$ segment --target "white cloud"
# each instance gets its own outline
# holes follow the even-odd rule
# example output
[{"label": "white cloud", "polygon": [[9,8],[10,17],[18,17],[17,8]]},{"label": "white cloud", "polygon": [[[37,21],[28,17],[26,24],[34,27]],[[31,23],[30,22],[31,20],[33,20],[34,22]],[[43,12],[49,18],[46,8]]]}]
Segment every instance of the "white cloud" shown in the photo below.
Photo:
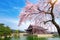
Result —
[{"label": "white cloud", "polygon": [[10,28],[14,29],[18,29],[18,19],[10,18],[0,18],[0,23],[3,23],[9,26],[10,26]]},{"label": "white cloud", "polygon": [[20,10],[20,7],[13,7],[13,9]]},{"label": "white cloud", "polygon": [[19,20],[18,19],[10,18],[0,18],[0,23],[3,23],[9,26],[10,26],[11,29],[16,29],[24,31],[26,29],[27,29],[30,24],[30,22],[28,20],[26,23],[22,23],[22,24],[19,28],[18,26]]},{"label": "white cloud", "polygon": [[24,31],[29,27],[30,23],[30,21],[25,21],[27,22],[23,22],[21,26],[20,25],[19,29]]}]

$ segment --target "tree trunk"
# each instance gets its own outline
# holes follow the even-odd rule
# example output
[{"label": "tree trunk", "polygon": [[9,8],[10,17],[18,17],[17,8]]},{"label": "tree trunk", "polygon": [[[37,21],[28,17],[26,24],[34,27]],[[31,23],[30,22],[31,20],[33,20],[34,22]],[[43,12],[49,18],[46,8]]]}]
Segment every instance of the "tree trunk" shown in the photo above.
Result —
[{"label": "tree trunk", "polygon": [[60,37],[60,27],[59,26],[55,21],[54,12],[53,14],[54,3],[51,8],[51,10],[52,22],[55,26],[58,32],[58,33]]},{"label": "tree trunk", "polygon": [[60,37],[60,28],[58,24],[57,24],[53,19],[52,22],[55,26]]},{"label": "tree trunk", "polygon": [[57,30],[60,37],[60,28],[57,28]]}]

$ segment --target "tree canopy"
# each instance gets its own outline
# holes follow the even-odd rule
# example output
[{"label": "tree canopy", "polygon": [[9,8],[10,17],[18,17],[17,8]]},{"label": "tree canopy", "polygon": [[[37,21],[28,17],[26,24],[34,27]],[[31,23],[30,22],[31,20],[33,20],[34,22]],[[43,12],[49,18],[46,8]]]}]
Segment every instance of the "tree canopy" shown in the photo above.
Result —
[{"label": "tree canopy", "polygon": [[4,24],[0,23],[0,36],[6,36],[11,34],[11,28],[10,30],[9,26],[5,26]]},{"label": "tree canopy", "polygon": [[52,26],[56,27],[57,30],[60,36],[60,27],[55,20],[59,18],[60,18],[59,12],[60,10],[59,6],[60,8],[60,6],[58,2],[58,0],[38,0],[38,3],[34,4],[33,4],[27,0],[26,1],[26,5],[21,12],[20,17],[19,15],[20,19],[19,24],[20,26],[22,22],[27,22],[25,21],[29,20],[34,22],[34,25],[38,25],[42,27],[44,26],[45,27],[49,26],[48,27],[50,26],[51,27],[54,27]]}]

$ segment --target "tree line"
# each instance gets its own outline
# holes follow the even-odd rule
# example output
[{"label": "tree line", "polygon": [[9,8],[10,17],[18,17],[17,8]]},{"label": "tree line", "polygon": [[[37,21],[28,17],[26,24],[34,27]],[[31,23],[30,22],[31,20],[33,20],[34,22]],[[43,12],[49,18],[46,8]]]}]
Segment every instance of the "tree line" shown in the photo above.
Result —
[{"label": "tree line", "polygon": [[4,36],[11,35],[11,28],[10,30],[9,26],[5,26],[4,24],[0,23],[0,36]]}]

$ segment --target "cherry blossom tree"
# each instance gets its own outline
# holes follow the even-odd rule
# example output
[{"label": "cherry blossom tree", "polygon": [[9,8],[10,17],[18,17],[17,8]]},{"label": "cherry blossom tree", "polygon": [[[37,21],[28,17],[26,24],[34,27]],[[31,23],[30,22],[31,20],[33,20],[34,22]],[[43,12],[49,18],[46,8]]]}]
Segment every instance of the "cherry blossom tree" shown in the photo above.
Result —
[{"label": "cherry blossom tree", "polygon": [[[38,3],[34,4],[30,2],[27,0],[26,1],[26,5],[21,12],[19,17],[20,17],[19,25],[21,25],[21,23],[26,21],[29,20],[34,22],[34,25],[37,25],[42,26],[40,25],[44,26],[47,25],[48,26],[49,25],[53,26],[54,25],[55,26],[57,30],[59,35],[60,35],[60,28],[56,21],[55,22],[56,17],[57,19],[60,18],[59,13],[59,12],[60,11],[58,7],[58,11],[56,8],[58,4],[60,6],[58,3],[58,0],[38,0]],[[57,14],[57,12],[58,12],[58,13]],[[49,23],[50,24],[48,24],[48,23]]]}]

